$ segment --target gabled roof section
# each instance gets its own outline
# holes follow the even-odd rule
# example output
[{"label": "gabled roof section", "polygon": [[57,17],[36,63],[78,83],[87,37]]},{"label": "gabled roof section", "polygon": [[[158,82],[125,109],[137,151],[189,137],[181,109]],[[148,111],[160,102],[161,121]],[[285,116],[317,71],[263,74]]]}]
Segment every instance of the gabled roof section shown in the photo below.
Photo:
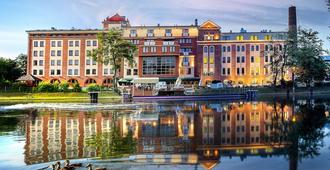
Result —
[{"label": "gabled roof section", "polygon": [[107,17],[105,20],[105,21],[112,22],[116,22],[125,21],[126,20],[125,16],[121,16],[117,13],[111,17]]},{"label": "gabled roof section", "polygon": [[205,29],[221,29],[221,27],[214,22],[210,20],[208,20],[205,22],[201,25],[200,24],[200,28]]}]

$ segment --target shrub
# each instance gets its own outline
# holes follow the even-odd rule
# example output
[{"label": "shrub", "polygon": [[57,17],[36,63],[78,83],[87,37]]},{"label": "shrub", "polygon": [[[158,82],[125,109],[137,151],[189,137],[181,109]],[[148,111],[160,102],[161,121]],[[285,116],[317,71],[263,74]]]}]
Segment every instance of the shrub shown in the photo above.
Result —
[{"label": "shrub", "polygon": [[47,81],[43,81],[41,82],[37,85],[37,86],[35,91],[40,92],[55,92],[59,89],[57,87],[57,89],[54,87],[56,86]]},{"label": "shrub", "polygon": [[63,92],[67,92],[69,87],[69,83],[65,81],[62,81],[59,85],[59,91]]},{"label": "shrub", "polygon": [[86,90],[88,91],[86,92],[99,91],[100,91],[100,86],[96,84],[92,83],[94,84],[90,84],[88,85]]},{"label": "shrub", "polygon": [[76,92],[81,92],[82,90],[79,84],[80,83],[75,83],[73,86],[73,91]]}]

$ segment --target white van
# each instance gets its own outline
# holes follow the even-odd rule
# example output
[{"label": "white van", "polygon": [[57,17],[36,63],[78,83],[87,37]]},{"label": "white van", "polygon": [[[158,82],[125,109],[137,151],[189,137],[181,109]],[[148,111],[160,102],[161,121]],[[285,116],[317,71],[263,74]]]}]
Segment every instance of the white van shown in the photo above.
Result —
[{"label": "white van", "polygon": [[161,82],[156,83],[155,88],[159,90],[167,90],[167,83],[165,81],[161,81]]}]

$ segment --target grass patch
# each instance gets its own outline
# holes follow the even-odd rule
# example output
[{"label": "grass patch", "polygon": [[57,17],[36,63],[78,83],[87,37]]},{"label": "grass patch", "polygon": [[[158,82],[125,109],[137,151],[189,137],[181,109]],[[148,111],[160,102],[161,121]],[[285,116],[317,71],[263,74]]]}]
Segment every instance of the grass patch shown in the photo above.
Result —
[{"label": "grass patch", "polygon": [[[64,99],[73,100],[78,100],[80,99],[85,100],[89,100],[89,95],[88,93],[80,92],[56,92],[52,93],[50,92],[48,93],[0,93],[0,100],[4,101],[13,100],[66,100]],[[99,95],[99,99],[117,99],[121,98],[121,96],[114,92],[110,91],[105,91],[107,92],[101,92]]]}]

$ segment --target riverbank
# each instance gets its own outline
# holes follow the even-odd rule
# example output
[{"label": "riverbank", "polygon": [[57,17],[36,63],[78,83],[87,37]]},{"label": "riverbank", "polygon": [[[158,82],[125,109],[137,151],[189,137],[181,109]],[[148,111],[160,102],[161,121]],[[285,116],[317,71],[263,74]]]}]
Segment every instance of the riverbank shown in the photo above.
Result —
[{"label": "riverbank", "polygon": [[[0,102],[19,101],[55,101],[53,100],[65,102],[66,101],[70,102],[75,101],[90,101],[89,94],[85,92],[55,92],[53,93],[0,93]],[[99,98],[100,100],[104,99],[109,100],[121,99],[121,96],[114,92],[110,91],[105,91],[107,92],[100,92],[99,94]]]}]

